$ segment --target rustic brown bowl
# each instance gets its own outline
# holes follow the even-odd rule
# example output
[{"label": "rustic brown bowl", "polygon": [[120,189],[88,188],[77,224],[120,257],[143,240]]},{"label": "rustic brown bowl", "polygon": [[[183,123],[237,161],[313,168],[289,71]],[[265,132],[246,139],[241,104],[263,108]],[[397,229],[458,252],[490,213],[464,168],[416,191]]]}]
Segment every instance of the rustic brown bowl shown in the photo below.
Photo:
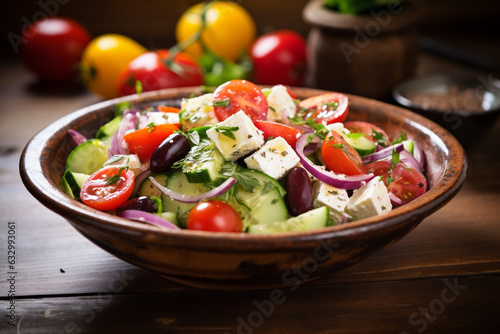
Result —
[{"label": "rustic brown bowl", "polygon": [[[430,190],[418,199],[387,214],[347,224],[306,232],[271,235],[256,235],[179,230],[161,230],[153,226],[128,220],[95,210],[69,197],[60,189],[61,179],[67,158],[74,145],[66,130],[75,129],[92,136],[102,124],[111,119],[115,104],[122,101],[130,101],[135,104],[153,104],[161,102],[177,106],[182,98],[201,93],[198,89],[189,88],[158,91],[103,102],[76,111],[60,119],[39,132],[28,144],[23,152],[20,163],[20,171],[23,182],[32,195],[48,208],[61,215],[78,231],[97,245],[123,260],[143,268],[149,269],[177,282],[196,287],[215,289],[264,289],[297,285],[303,282],[318,278],[355,263],[383,248],[394,243],[416,227],[423,219],[443,206],[458,192],[466,176],[467,163],[463,148],[452,135],[441,127],[423,117],[401,108],[362,97],[350,96],[350,110],[349,119],[370,121],[384,128],[389,135],[394,137],[405,131],[421,144],[426,160],[426,173],[429,180]],[[300,99],[316,95],[325,91],[297,88],[293,90]]]}]

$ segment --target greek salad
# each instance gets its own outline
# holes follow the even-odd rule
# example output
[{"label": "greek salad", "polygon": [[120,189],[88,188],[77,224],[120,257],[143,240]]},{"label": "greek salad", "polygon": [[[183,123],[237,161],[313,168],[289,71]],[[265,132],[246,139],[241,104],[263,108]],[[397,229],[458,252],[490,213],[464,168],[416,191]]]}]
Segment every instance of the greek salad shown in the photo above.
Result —
[{"label": "greek salad", "polygon": [[161,105],[138,109],[128,103],[118,104],[113,119],[101,127],[94,138],[87,138],[75,130],[68,130],[77,145],[68,157],[61,187],[70,196],[93,208],[163,228],[248,233],[271,233],[304,231],[353,221],[385,213],[422,195],[427,189],[427,182],[423,172],[424,159],[420,145],[404,133],[392,139],[377,125],[361,121],[348,121],[349,105],[348,97],[340,93],[329,93],[301,100],[287,87],[280,85],[262,89],[247,80],[232,80],[223,84],[210,93],[183,99],[180,108]]}]

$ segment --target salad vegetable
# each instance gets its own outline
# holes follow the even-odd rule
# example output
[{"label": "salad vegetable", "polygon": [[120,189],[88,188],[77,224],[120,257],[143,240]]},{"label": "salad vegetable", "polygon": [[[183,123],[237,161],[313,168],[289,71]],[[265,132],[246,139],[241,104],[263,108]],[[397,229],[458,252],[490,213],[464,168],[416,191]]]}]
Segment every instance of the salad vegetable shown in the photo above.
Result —
[{"label": "salad vegetable", "polygon": [[354,121],[343,122],[348,114],[348,97],[339,93],[330,93],[299,101],[288,88],[279,85],[263,89],[246,80],[232,80],[218,87],[215,92],[183,100],[179,109],[173,106],[146,107],[142,110],[118,104],[115,118],[100,128],[96,138],[87,139],[74,130],[67,131],[78,145],[69,156],[61,187],[71,196],[96,209],[163,228],[248,233],[273,233],[310,230],[361,219],[388,212],[394,207],[406,204],[425,193],[428,186],[423,170],[423,154],[418,143],[403,133],[391,142],[382,128],[366,122]]}]

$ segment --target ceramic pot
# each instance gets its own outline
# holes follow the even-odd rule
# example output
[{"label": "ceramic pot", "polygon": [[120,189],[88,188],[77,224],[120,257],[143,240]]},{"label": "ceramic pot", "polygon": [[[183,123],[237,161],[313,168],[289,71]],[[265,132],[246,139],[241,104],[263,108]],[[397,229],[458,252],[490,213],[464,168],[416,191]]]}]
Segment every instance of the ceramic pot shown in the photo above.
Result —
[{"label": "ceramic pot", "polygon": [[305,21],[312,25],[307,41],[309,58],[309,77],[307,81],[308,86],[354,94],[377,99],[384,100],[390,97],[392,88],[400,81],[413,75],[416,65],[416,60],[418,52],[418,38],[416,23],[421,16],[421,9],[409,1],[404,7],[397,2],[383,9],[371,12],[365,15],[345,15],[323,7],[324,0],[313,0],[304,7],[303,16]]}]

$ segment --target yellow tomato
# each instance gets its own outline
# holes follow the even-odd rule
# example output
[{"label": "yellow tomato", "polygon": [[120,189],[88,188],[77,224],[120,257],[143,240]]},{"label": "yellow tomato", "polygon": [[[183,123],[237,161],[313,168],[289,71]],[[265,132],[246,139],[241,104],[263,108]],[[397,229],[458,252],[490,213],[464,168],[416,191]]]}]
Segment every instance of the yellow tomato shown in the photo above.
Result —
[{"label": "yellow tomato", "polygon": [[[234,2],[224,1],[218,1],[210,4],[206,11],[205,20],[205,27],[201,35],[201,40],[207,48],[221,57],[235,61],[245,52],[255,37],[256,31],[255,22],[248,12],[242,7]],[[188,40],[199,31],[202,23],[201,15],[207,3],[200,3],[191,7],[182,15],[177,24],[176,29],[176,37],[178,42],[180,42]],[[198,41],[186,49],[187,52],[196,57],[202,56],[202,47]]]},{"label": "yellow tomato", "polygon": [[118,96],[117,85],[117,80],[122,70],[134,59],[148,50],[138,43],[131,39],[125,36],[116,34],[107,34],[94,38],[88,45],[84,51],[82,57],[82,73],[84,82],[88,89],[100,95],[107,100]]}]

